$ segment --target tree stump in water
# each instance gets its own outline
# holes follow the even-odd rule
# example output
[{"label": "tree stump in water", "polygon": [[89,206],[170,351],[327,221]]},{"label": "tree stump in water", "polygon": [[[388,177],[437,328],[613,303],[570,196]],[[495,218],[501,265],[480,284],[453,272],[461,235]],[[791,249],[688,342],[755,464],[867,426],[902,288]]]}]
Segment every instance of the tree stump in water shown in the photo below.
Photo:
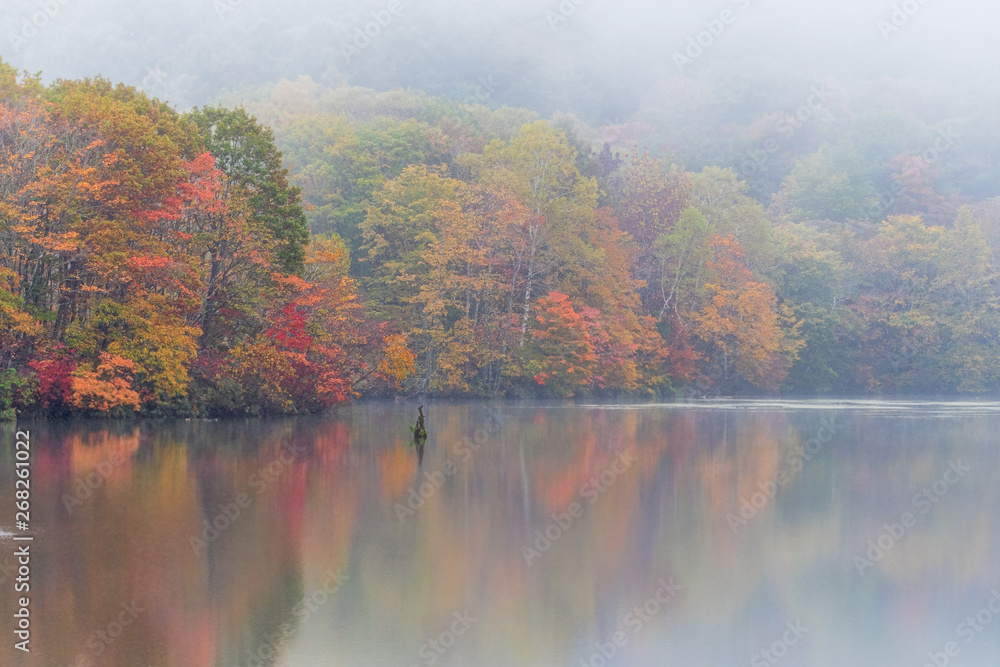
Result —
[{"label": "tree stump in water", "polygon": [[414,437],[415,441],[420,442],[426,441],[428,435],[425,426],[425,418],[422,410],[423,406],[418,407],[418,418],[416,426],[414,430]]}]

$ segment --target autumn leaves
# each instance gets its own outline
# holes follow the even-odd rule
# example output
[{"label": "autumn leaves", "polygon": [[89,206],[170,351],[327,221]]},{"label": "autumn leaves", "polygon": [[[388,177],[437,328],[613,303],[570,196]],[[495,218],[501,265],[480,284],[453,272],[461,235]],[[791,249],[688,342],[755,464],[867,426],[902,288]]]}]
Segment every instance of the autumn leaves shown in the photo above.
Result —
[{"label": "autumn leaves", "polygon": [[[802,343],[796,340],[797,324],[770,287],[747,267],[768,257],[769,230],[761,208],[749,199],[731,173],[718,170],[698,175],[694,189],[687,176],[639,153],[609,181],[614,208],[603,207],[597,181],[580,173],[577,153],[564,134],[545,122],[525,124],[510,141],[493,140],[480,152],[456,157],[460,180],[441,167],[409,165],[373,193],[362,226],[361,263],[370,274],[364,281],[369,307],[409,332],[418,370],[414,385],[421,391],[447,395],[514,393],[556,396],[667,391],[703,378],[706,392],[741,386],[774,389],[780,384]],[[710,219],[692,205],[701,196]],[[746,257],[740,240],[751,244],[752,260]]]},{"label": "autumn leaves", "polygon": [[[712,395],[780,391],[802,393],[931,390],[982,392],[998,384],[996,283],[990,248],[968,210],[946,228],[901,215],[858,231],[800,222],[808,210],[845,207],[801,174],[785,207],[768,214],[732,169],[709,167],[693,173],[643,152],[614,155],[521,110],[456,109],[429,98],[402,93],[336,98],[353,114],[285,114],[273,119],[278,137],[243,110],[199,109],[182,115],[134,90],[100,80],[43,85],[0,65],[0,414],[10,419],[18,412],[109,414],[290,414],[320,411],[362,395],[403,393],[454,396]],[[285,147],[296,171],[289,173],[277,144]]]},{"label": "autumn leaves", "polygon": [[411,362],[398,333],[363,316],[353,282],[346,274],[348,253],[337,238],[318,237],[311,247],[297,188],[291,187],[270,133],[242,111],[202,109],[183,116],[129,88],[103,81],[59,82],[47,88],[0,65],[0,307],[3,378],[0,389],[5,412],[123,414],[142,409],[168,414],[291,413],[321,410],[355,396],[360,388],[384,381],[394,384],[409,371]]}]

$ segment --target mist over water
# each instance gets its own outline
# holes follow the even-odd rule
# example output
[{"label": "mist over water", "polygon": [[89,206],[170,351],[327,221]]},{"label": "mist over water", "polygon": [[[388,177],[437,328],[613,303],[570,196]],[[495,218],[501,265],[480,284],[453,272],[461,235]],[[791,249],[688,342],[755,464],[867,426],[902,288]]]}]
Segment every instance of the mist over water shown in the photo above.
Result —
[{"label": "mist over water", "polygon": [[[104,425],[32,426],[33,437],[48,444],[36,460],[35,506],[43,522],[33,600],[40,639],[31,665],[68,665],[81,655],[95,659],[96,634],[133,602],[144,610],[94,662],[108,667],[351,664],[360,667],[419,664],[551,667],[599,663],[602,647],[621,666],[768,664],[764,650],[800,667],[916,665],[955,641],[963,665],[987,667],[1000,652],[995,632],[961,624],[988,606],[998,582],[996,433],[1000,420],[996,405],[926,413],[864,406],[697,403],[684,406],[469,405],[434,402],[426,407],[430,437],[422,464],[402,434],[415,405],[364,403],[334,417],[267,421],[161,424],[156,430]],[[88,495],[79,490],[101,462],[122,459]],[[4,664],[18,664],[9,644],[3,646]],[[5,465],[0,487],[7,494],[12,481]]]}]

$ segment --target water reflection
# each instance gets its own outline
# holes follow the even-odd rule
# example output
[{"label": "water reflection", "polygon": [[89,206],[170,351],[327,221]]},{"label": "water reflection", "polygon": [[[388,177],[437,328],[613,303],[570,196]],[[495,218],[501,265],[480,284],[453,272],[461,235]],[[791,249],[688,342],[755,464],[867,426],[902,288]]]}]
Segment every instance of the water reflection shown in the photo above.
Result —
[{"label": "water reflection", "polygon": [[[149,428],[109,424],[32,425],[35,541],[32,565],[32,652],[27,660],[6,641],[0,650],[3,665],[201,666],[566,665],[673,665],[784,664],[795,665],[923,665],[953,642],[963,665],[996,665],[1000,644],[989,606],[1000,581],[997,507],[1000,473],[995,442],[1000,406],[990,404],[707,402],[693,406],[425,405],[430,439],[421,453],[408,430],[416,405],[362,404],[334,417],[246,422],[177,422]],[[13,506],[13,430],[3,430],[0,506]],[[10,619],[15,604],[7,576],[0,613]],[[14,552],[9,538],[0,536],[0,564]]]}]

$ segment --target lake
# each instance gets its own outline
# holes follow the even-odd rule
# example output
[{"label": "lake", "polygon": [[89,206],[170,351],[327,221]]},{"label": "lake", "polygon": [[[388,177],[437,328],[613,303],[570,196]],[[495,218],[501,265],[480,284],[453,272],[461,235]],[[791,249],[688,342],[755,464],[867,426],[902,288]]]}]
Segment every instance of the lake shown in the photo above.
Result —
[{"label": "lake", "polygon": [[426,401],[428,440],[421,453],[410,442],[418,403],[363,402],[329,416],[268,420],[47,424],[19,423],[32,438],[30,655],[15,649],[14,539],[14,426],[2,426],[0,493],[3,665],[146,667],[326,666],[602,667],[773,665],[804,666],[996,666],[1000,661],[1000,404],[851,401],[712,401],[667,405],[475,404]]}]

